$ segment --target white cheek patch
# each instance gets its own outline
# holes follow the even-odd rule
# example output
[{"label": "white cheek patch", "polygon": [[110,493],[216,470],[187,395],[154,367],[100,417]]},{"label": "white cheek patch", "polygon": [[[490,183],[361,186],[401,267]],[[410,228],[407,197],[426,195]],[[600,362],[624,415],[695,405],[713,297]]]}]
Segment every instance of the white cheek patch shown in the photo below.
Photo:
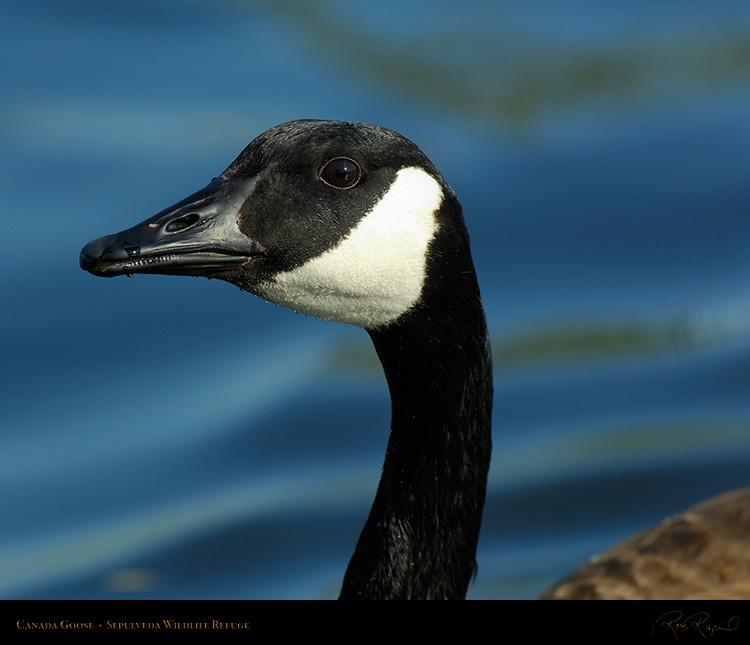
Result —
[{"label": "white cheek patch", "polygon": [[421,293],[426,274],[427,249],[438,228],[435,215],[442,202],[443,194],[441,186],[431,175],[419,168],[409,167],[399,171],[390,189],[353,230],[334,247],[293,270],[277,274],[273,282],[262,286],[263,294],[270,301],[319,318],[352,324],[372,329],[391,323],[416,303]]}]

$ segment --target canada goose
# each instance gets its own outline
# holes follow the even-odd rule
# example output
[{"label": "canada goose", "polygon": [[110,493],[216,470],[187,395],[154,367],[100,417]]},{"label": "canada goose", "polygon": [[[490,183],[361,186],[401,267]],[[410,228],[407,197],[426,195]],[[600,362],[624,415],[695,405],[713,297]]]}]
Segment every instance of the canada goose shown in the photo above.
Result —
[{"label": "canada goose", "polygon": [[542,595],[544,599],[750,599],[750,489],[740,489],[723,494],[691,507],[685,511],[631,537],[592,559]]},{"label": "canada goose", "polygon": [[377,496],[344,577],[341,598],[463,598],[473,572],[491,450],[492,372],[488,331],[460,204],[442,176],[417,146],[393,131],[362,123],[298,121],[277,126],[257,137],[223,173],[203,189],[131,229],[88,243],[80,254],[81,267],[100,277],[148,272],[220,278],[272,302],[324,319],[359,325],[369,333],[384,369],[392,399],[392,426]]},{"label": "canada goose", "polygon": [[[391,130],[357,122],[297,121],[274,127],[256,138],[220,176],[201,190],[132,228],[88,243],[80,254],[80,267],[100,276],[146,273],[204,276],[225,280],[264,299],[319,318],[362,326],[369,334],[384,368],[392,400],[392,425],[382,475],[370,513],[344,577],[340,598],[463,598],[475,568],[475,554],[484,502],[491,447],[492,367],[486,321],[460,204],[443,177],[416,145]],[[710,561],[707,537],[723,525],[736,542],[750,541],[750,491],[741,491],[700,506],[615,549],[547,592],[544,597],[638,597],[637,587],[659,583],[635,565],[632,559],[648,553],[653,570],[658,548],[689,556],[699,570]],[[711,576],[730,583],[750,579],[750,564],[739,570],[739,581],[731,576],[722,550],[712,549],[714,563],[725,567],[701,580],[703,591]],[[685,591],[699,574],[693,573],[680,579]],[[602,570],[610,576],[611,584],[599,583]],[[676,598],[676,583],[667,593]],[[630,581],[626,594],[621,578]]]}]

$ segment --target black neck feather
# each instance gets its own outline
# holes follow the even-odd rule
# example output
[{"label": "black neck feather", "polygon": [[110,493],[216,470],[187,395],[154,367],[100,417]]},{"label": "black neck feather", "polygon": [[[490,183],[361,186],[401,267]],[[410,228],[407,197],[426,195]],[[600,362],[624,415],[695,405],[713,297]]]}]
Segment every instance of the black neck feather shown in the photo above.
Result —
[{"label": "black neck feather", "polygon": [[484,503],[491,448],[492,371],[489,340],[484,312],[471,260],[451,282],[427,295],[416,309],[386,329],[369,332],[387,377],[392,401],[392,427],[380,484],[369,516],[346,573],[340,598],[422,599],[463,598],[475,569],[475,554]]}]

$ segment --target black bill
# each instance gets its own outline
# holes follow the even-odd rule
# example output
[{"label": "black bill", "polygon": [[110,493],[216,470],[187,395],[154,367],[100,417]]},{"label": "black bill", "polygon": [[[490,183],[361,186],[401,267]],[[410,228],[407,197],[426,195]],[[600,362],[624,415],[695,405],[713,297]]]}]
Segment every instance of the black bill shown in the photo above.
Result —
[{"label": "black bill", "polygon": [[110,277],[126,274],[143,273],[186,275],[207,275],[239,267],[253,257],[263,256],[264,250],[259,243],[243,234],[239,227],[240,209],[253,189],[256,179],[224,179],[220,177],[201,190],[143,222],[122,232],[94,240],[83,248],[80,255],[80,267],[97,276]]}]

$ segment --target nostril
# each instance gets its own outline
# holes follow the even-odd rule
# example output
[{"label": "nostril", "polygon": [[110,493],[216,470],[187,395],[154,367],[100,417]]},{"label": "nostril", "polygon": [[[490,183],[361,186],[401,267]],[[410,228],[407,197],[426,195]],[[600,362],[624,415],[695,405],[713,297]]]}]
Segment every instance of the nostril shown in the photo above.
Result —
[{"label": "nostril", "polygon": [[178,232],[190,227],[199,220],[199,215],[196,213],[191,213],[171,221],[167,224],[166,229],[167,232]]}]

